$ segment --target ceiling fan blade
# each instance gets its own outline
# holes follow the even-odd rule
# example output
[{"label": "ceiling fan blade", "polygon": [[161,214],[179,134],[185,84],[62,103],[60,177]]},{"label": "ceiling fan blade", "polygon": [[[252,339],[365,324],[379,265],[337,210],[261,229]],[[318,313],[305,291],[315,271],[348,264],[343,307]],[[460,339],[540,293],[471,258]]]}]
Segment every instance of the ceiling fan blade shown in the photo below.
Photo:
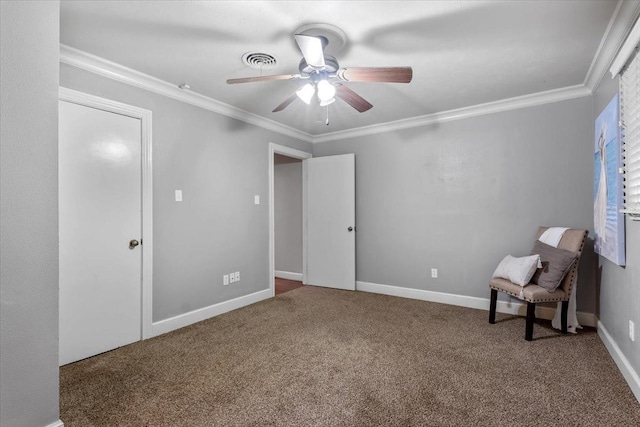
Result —
[{"label": "ceiling fan blade", "polygon": [[274,112],[278,112],[283,110],[293,102],[297,98],[297,94],[294,92],[291,96],[286,99],[273,110],[271,111]]},{"label": "ceiling fan blade", "polygon": [[299,74],[287,74],[283,75],[275,75],[259,76],[242,78],[228,79],[227,84],[247,83],[252,82],[256,82],[278,80],[288,80],[300,78],[302,76]]},{"label": "ceiling fan blade", "polygon": [[345,81],[360,82],[382,82],[405,83],[411,82],[413,73],[411,67],[355,67],[351,68],[344,68],[340,69],[336,72],[337,77]]},{"label": "ceiling fan blade", "polygon": [[324,54],[324,47],[323,38],[319,37],[310,36],[302,34],[295,34],[294,36],[307,64],[311,67],[317,69],[322,69],[325,67]]},{"label": "ceiling fan blade", "polygon": [[340,98],[361,113],[370,109],[374,106],[356,93],[342,84],[335,84],[336,92],[336,96]]}]

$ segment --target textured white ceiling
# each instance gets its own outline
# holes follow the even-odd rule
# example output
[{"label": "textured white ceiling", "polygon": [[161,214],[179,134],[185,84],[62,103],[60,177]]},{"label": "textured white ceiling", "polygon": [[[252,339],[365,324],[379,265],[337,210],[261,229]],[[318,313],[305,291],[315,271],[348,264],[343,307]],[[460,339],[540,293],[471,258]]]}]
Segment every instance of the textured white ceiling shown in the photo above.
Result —
[{"label": "textured white ceiling", "polygon": [[[612,0],[538,0],[532,1],[167,1],[63,1],[61,8],[61,39],[62,43],[178,85],[186,81],[193,91],[314,135],[394,121],[583,83],[617,3]],[[262,74],[296,74],[301,55],[292,37],[297,28],[310,23],[325,23],[338,26],[347,36],[346,46],[336,54],[341,66],[412,66],[415,73],[411,84],[375,83],[347,83],[350,87],[374,105],[370,111],[359,113],[339,99],[329,107],[330,127],[324,124],[326,108],[308,106],[297,100],[281,113],[271,113],[272,109],[297,89],[301,81],[281,81],[228,85],[225,79],[260,75],[260,71],[245,66],[241,59],[245,52],[258,51],[275,55],[279,66]]]}]

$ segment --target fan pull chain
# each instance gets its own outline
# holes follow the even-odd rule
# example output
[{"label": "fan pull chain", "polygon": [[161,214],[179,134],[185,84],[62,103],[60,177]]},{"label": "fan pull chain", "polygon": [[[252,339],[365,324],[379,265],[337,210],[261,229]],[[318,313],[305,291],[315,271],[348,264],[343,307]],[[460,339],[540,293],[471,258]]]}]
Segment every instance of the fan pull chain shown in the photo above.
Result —
[{"label": "fan pull chain", "polygon": [[329,107],[327,104],[326,111],[326,125],[329,126]]}]

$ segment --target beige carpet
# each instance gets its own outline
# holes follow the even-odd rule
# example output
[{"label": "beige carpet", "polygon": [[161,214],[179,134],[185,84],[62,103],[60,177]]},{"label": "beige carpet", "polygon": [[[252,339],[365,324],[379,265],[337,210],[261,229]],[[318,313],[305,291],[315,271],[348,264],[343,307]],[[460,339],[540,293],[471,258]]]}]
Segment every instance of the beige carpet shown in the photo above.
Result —
[{"label": "beige carpet", "polygon": [[593,329],[582,331],[577,335],[562,336],[543,321],[536,324],[533,343],[524,341],[524,318],[499,314],[495,325],[488,324],[488,312],[368,293],[341,291],[307,286],[186,328],[66,366],[60,369],[61,418],[66,427],[117,426],[314,426],[529,425],[640,426],[640,407]]}]

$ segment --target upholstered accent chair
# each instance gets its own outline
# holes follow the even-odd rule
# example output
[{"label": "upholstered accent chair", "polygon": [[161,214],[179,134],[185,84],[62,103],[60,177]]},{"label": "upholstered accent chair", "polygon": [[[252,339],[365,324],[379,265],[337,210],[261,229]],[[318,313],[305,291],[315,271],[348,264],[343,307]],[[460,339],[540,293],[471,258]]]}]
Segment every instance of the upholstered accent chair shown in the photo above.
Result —
[{"label": "upholstered accent chair", "polygon": [[[562,301],[561,322],[562,333],[567,334],[567,318],[569,302],[572,293],[576,286],[580,259],[588,232],[587,230],[569,229],[564,232],[556,248],[578,253],[577,258],[566,273],[557,289],[551,292],[539,285],[531,283],[522,287],[502,278],[493,278],[489,285],[491,291],[489,323],[494,325],[495,321],[497,298],[497,292],[503,292],[527,302],[527,312],[526,319],[525,340],[531,341],[533,336],[533,327],[535,320],[535,308],[537,303]],[[548,227],[540,227],[537,234],[536,240],[546,231]]]}]

